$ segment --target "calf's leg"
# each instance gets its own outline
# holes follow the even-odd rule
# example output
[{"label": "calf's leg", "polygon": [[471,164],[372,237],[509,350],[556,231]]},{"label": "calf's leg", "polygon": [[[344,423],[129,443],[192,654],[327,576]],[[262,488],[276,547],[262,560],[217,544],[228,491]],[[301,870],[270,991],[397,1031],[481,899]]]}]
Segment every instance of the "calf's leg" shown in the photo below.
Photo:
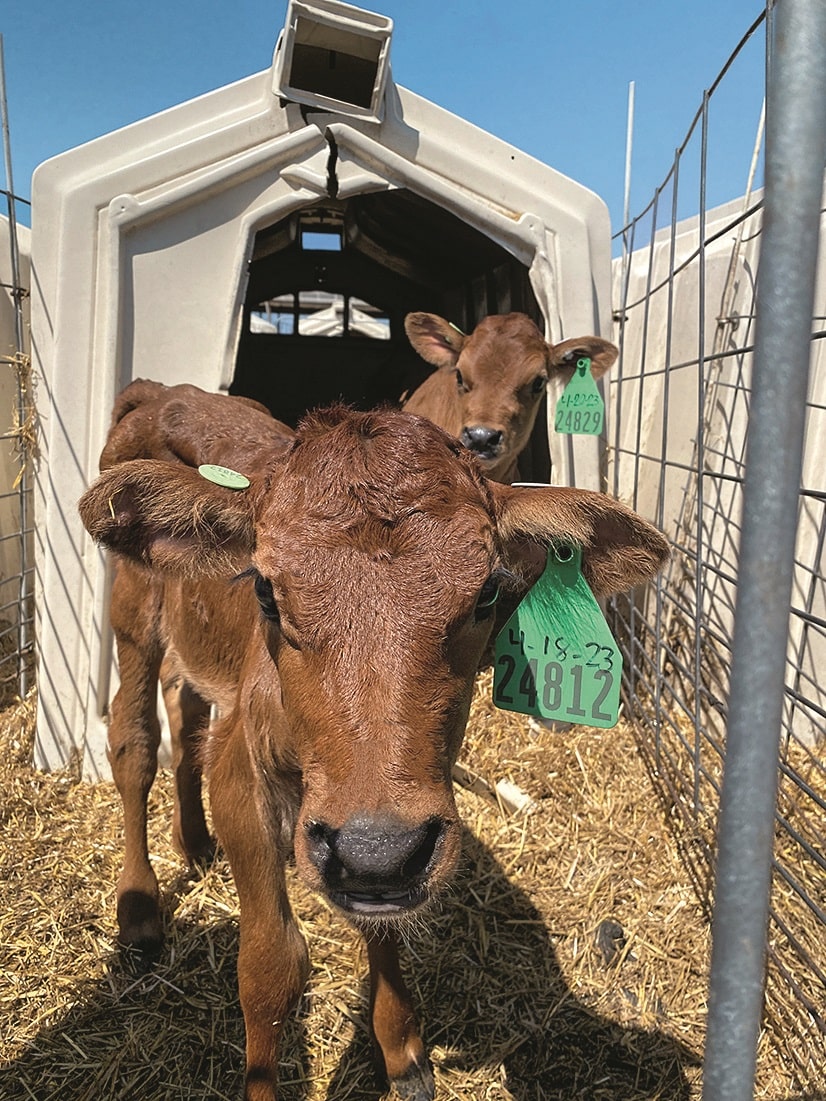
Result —
[{"label": "calf's leg", "polygon": [[278,841],[279,828],[262,817],[253,770],[239,729],[237,740],[226,742],[212,760],[210,770],[210,799],[215,830],[230,862],[240,903],[240,940],[238,960],[238,986],[246,1033],[245,1101],[275,1101],[279,1047],[286,1020],[298,1002],[310,971],[307,951],[292,914],[285,886],[285,858]]},{"label": "calf's leg", "polygon": [[399,963],[397,938],[392,931],[380,929],[374,932],[365,933],[370,969],[371,990],[370,997],[370,1014],[373,1033],[383,1058],[388,1079],[403,1101],[433,1101],[435,1086],[431,1067],[420,1034],[410,996],[403,981]]},{"label": "calf's leg", "polygon": [[158,882],[149,862],[146,831],[147,819],[147,798],[156,774],[160,727],[157,711],[157,685],[162,654],[156,631],[157,613],[151,586],[135,586],[131,570],[125,565],[118,567],[112,592],[112,621],[118,652],[120,686],[112,702],[108,734],[108,754],[114,780],[122,801],[124,821],[124,863],[117,887],[119,938],[122,945],[139,948],[148,953],[156,951],[163,939],[158,902]]},{"label": "calf's leg", "polygon": [[198,758],[198,749],[201,736],[208,726],[211,706],[192,687],[176,668],[172,656],[167,653],[161,668],[161,680],[164,702],[169,722],[172,747],[172,760],[174,777],[173,844],[182,857],[191,864],[209,862],[214,850],[205,819],[202,798],[202,772]]}]

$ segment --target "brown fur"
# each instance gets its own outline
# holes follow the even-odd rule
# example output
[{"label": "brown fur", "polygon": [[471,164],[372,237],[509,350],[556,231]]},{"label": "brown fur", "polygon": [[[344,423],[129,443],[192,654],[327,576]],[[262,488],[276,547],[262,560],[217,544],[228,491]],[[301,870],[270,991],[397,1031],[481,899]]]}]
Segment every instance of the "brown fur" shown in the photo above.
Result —
[{"label": "brown fur", "polygon": [[100,458],[100,471],[127,460],[145,458],[180,462],[193,467],[206,463],[227,465],[227,458],[243,467],[246,455],[254,457],[262,446],[288,446],[295,436],[292,429],[273,418],[266,407],[248,397],[212,395],[193,385],[183,384],[170,387],[152,380],[136,379],[119,394],[114,405],[108,437]]},{"label": "brown fur", "polygon": [[[292,847],[299,874],[363,929],[371,968],[371,1024],[387,1075],[403,1098],[430,1101],[434,1081],[398,965],[395,928],[445,888],[458,865],[460,830],[449,777],[464,733],[477,663],[490,634],[494,616],[477,604],[491,575],[522,569],[528,582],[543,568],[539,547],[560,536],[581,542],[588,578],[599,593],[648,579],[666,560],[663,536],[634,513],[603,496],[574,490],[509,488],[485,480],[475,459],[429,421],[398,412],[357,413],[339,407],[306,418],[292,442],[265,437],[254,457],[244,440],[239,445],[251,488],[236,492],[214,485],[183,465],[151,458],[123,462],[106,471],[79,502],[82,519],[96,540],[118,552],[111,616],[118,647],[122,683],[111,708],[109,757],[125,809],[125,861],[118,890],[120,938],[127,944],[158,946],[161,934],[157,884],[146,855],[146,798],[154,776],[159,735],[154,697],[160,674],[173,727],[179,785],[174,836],[183,854],[193,860],[209,852],[193,745],[214,701],[222,717],[206,734],[205,753],[214,823],[233,869],[241,908],[238,977],[247,1035],[246,1101],[273,1101],[282,1024],[299,997],[308,970],[307,951],[290,912],[283,866]],[[201,408],[214,407],[213,433],[219,434],[228,399],[198,399]],[[233,582],[233,574],[251,566],[255,573]]]},{"label": "brown fur", "polygon": [[522,313],[488,316],[481,321],[470,335],[463,334],[438,315],[418,312],[406,315],[405,328],[410,342],[421,357],[438,368],[402,404],[406,411],[427,417],[477,452],[487,478],[508,484],[518,479],[518,459],[528,442],[550,378],[559,377],[566,385],[573,375],[578,357],[589,356],[593,378],[598,379],[614,364],[619,350],[610,342],[594,336],[575,337],[554,346],[544,340],[533,321]]}]

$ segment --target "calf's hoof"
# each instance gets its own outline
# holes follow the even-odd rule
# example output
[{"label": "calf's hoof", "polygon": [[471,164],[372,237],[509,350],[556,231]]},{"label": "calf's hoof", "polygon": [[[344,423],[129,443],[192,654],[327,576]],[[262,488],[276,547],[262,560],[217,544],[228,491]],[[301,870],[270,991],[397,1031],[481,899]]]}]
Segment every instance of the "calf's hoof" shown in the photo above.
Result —
[{"label": "calf's hoof", "polygon": [[186,836],[177,823],[173,828],[172,840],[174,849],[190,867],[198,869],[207,867],[213,860],[216,852],[216,844],[206,828],[190,830]]},{"label": "calf's hoof", "polygon": [[121,947],[139,953],[148,963],[158,958],[163,942],[163,932],[157,900],[143,892],[134,890],[127,890],[118,898],[117,911],[119,931],[118,940]]},{"label": "calf's hoof", "polygon": [[433,1101],[435,1094],[435,1084],[432,1069],[429,1061],[425,1056],[422,1062],[414,1062],[406,1073],[390,1080],[390,1084],[396,1096],[403,1101]]},{"label": "calf's hoof", "polygon": [[203,846],[199,847],[196,851],[189,854],[189,862],[192,867],[203,872],[207,870],[215,860],[217,849],[217,843],[213,838],[208,836]]}]

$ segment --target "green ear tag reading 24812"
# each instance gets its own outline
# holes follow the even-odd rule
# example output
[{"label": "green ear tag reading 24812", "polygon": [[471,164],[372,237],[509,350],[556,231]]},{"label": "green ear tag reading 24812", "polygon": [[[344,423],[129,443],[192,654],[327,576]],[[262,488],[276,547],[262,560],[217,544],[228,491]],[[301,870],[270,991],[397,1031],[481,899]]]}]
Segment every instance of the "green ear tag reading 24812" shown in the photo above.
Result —
[{"label": "green ear tag reading 24812", "polygon": [[581,569],[581,549],[568,544],[557,544],[549,549],[544,572],[521,602],[496,639],[493,699],[497,707],[553,720],[599,727],[613,727],[618,719],[622,656]]},{"label": "green ear tag reading 24812", "polygon": [[557,433],[564,434],[597,435],[601,433],[604,421],[604,402],[591,372],[591,360],[587,357],[582,357],[577,360],[577,365],[573,375],[559,399],[556,410],[554,426]]}]

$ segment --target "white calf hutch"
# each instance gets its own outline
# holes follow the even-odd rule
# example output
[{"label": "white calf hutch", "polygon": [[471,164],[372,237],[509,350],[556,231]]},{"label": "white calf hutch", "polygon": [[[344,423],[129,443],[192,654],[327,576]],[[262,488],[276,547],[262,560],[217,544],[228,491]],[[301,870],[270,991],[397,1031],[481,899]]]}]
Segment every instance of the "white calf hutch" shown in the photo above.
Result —
[{"label": "white calf hutch", "polygon": [[[467,331],[485,314],[521,310],[533,316],[550,339],[610,331],[610,236],[607,209],[594,193],[393,82],[389,69],[390,21],[343,4],[291,2],[270,69],[60,155],[38,167],[33,180],[33,353],[39,380],[42,449],[37,490],[39,689],[38,764],[53,768],[80,752],[86,776],[106,775],[105,716],[114,687],[111,636],[107,626],[107,568],[79,522],[75,502],[96,473],[114,396],[130,379],[145,377],[255,397],[291,423],[307,408],[341,397],[359,407],[396,399],[427,370],[407,345],[402,320],[411,309],[437,312]],[[529,477],[564,481],[598,489],[601,457],[597,438],[554,436],[542,418],[528,459]]]}]

